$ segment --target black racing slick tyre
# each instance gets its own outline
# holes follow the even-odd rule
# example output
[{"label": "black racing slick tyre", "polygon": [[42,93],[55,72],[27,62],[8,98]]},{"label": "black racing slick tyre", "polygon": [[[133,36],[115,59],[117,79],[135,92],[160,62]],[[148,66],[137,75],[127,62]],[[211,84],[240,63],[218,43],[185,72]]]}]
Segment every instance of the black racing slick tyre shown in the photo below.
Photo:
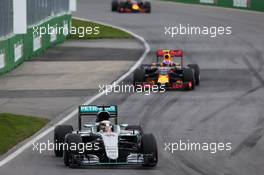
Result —
[{"label": "black racing slick tyre", "polygon": [[117,0],[113,0],[111,5],[111,9],[113,13],[114,12],[118,11],[118,1]]},{"label": "black racing slick tyre", "polygon": [[[65,149],[63,155],[64,162],[65,166],[69,166],[72,163],[74,163],[73,156],[74,155],[78,154],[79,150],[77,148],[79,148],[78,144],[82,143],[82,140],[80,135],[76,134],[67,134],[65,138],[65,144],[69,145],[66,147],[69,149]],[[71,145],[72,145],[75,144],[75,146],[72,146],[77,149],[76,150],[72,150],[70,149]]]},{"label": "black racing slick tyre", "polygon": [[54,153],[56,157],[62,157],[63,155],[63,145],[60,143],[64,143],[65,136],[69,133],[71,133],[73,131],[73,127],[70,125],[58,125],[54,130],[54,140],[55,146]]},{"label": "black racing slick tyre", "polygon": [[127,6],[125,2],[120,2],[118,5],[117,11],[120,13],[124,12],[120,9],[122,9],[126,8],[126,6]]},{"label": "black racing slick tyre", "polygon": [[200,69],[198,65],[196,64],[189,64],[188,67],[192,68],[194,71],[195,82],[196,86],[199,86],[200,82]]},{"label": "black racing slick tyre", "polygon": [[143,134],[141,144],[142,153],[145,155],[144,160],[143,166],[148,167],[155,167],[157,165],[158,161],[158,152],[156,140],[153,134]]},{"label": "black racing slick tyre", "polygon": [[128,130],[138,130],[142,135],[144,133],[142,127],[139,125],[130,125],[125,128]]},{"label": "black racing slick tyre", "polygon": [[145,2],[145,9],[146,13],[151,13],[151,3],[149,2]]},{"label": "black racing slick tyre", "polygon": [[141,83],[145,81],[145,70],[143,69],[136,69],[134,72],[133,78],[133,82],[136,83]]},{"label": "black racing slick tyre", "polygon": [[191,68],[187,68],[183,70],[183,79],[184,83],[186,83],[191,82],[192,84],[191,89],[190,87],[186,87],[186,91],[188,89],[194,90],[195,88],[195,81],[194,72]]}]

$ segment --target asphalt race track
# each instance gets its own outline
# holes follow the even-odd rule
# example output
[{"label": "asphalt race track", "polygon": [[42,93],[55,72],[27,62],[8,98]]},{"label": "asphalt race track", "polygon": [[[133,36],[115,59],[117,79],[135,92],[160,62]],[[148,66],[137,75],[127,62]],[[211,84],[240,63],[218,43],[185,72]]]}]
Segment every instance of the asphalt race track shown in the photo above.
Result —
[{"label": "asphalt race track", "polygon": [[[78,10],[73,16],[101,21],[127,29],[145,38],[151,47],[152,51],[144,61],[148,63],[154,60],[154,51],[158,48],[182,48],[185,52],[185,57],[188,62],[197,62],[201,68],[201,85],[191,92],[171,91],[161,94],[144,95],[140,94],[114,94],[100,98],[95,103],[102,104],[115,103],[119,105],[119,111],[120,121],[130,124],[142,124],[146,132],[152,132],[156,136],[159,147],[159,163],[155,169],[146,169],[135,167],[94,167],[82,169],[70,169],[65,167],[62,160],[53,156],[52,150],[40,154],[30,148],[4,166],[0,168],[0,175],[73,175],[81,175],[88,174],[97,175],[124,174],[128,175],[137,174],[145,174],[158,175],[162,174],[193,175],[262,175],[264,171],[263,163],[264,157],[264,141],[262,137],[264,130],[264,78],[264,53],[263,49],[264,43],[263,24],[264,14],[234,10],[208,7],[166,3],[152,2],[152,14],[119,14],[110,12],[110,0],[78,0]],[[198,36],[184,36],[176,38],[170,38],[164,35],[164,25],[176,25],[180,23],[185,24],[210,26],[227,25],[232,26],[232,35],[214,39]],[[177,142],[181,140],[195,142],[232,142],[232,151],[220,151],[213,154],[207,151],[175,151],[173,154],[164,150],[165,142]],[[53,136],[50,134],[44,137],[41,141],[53,140]],[[67,122],[76,125],[77,117]],[[126,80],[131,81],[131,77]]]}]

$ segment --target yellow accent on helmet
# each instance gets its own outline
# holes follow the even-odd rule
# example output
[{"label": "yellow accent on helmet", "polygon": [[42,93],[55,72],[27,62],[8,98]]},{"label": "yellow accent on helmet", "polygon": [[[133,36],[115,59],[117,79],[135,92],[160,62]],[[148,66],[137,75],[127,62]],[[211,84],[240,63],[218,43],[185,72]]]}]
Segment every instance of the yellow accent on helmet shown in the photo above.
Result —
[{"label": "yellow accent on helmet", "polygon": [[171,55],[168,53],[166,54],[164,54],[164,60],[167,60],[172,61]]},{"label": "yellow accent on helmet", "polygon": [[133,10],[139,10],[139,8],[138,4],[133,4],[132,7]]}]

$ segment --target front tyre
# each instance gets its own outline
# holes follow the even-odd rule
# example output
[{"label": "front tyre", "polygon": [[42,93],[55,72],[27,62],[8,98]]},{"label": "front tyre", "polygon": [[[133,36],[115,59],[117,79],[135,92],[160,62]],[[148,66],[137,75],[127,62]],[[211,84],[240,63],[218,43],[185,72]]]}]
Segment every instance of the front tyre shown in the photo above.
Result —
[{"label": "front tyre", "polygon": [[64,139],[67,134],[72,132],[73,131],[73,127],[70,125],[58,125],[54,130],[54,142],[56,146],[54,150],[54,153],[56,157],[62,157],[63,155],[63,147],[62,143],[64,143]]},{"label": "front tyre", "polygon": [[143,69],[137,69],[134,71],[133,80],[134,84],[137,83],[141,83],[145,82],[145,70]]},{"label": "front tyre", "polygon": [[[82,141],[81,137],[77,134],[67,134],[65,138],[65,144],[69,145],[68,146],[68,149],[65,149],[63,153],[63,157],[65,166],[69,166],[72,163],[74,163],[73,156],[74,155],[78,154],[79,152],[78,148],[77,150],[79,144],[83,142]],[[76,146],[76,150],[72,150],[70,149],[71,145],[75,145]]]},{"label": "front tyre", "polygon": [[149,2],[145,2],[145,12],[147,13],[151,13],[151,3]]},{"label": "front tyre", "polygon": [[194,71],[195,83],[198,87],[200,83],[200,69],[198,65],[196,64],[189,64],[188,67],[192,68]]},{"label": "front tyre", "polygon": [[153,134],[143,134],[141,144],[142,153],[146,156],[144,156],[144,161],[143,166],[148,167],[155,167],[157,165],[158,161],[158,153],[156,140]]},{"label": "front tyre", "polygon": [[[186,85],[187,83],[188,85],[186,88],[186,90],[194,90],[195,88],[195,80],[194,73],[193,69],[189,68],[187,68],[183,70],[183,81]],[[190,84],[191,82],[191,86],[189,86],[189,82]]]}]

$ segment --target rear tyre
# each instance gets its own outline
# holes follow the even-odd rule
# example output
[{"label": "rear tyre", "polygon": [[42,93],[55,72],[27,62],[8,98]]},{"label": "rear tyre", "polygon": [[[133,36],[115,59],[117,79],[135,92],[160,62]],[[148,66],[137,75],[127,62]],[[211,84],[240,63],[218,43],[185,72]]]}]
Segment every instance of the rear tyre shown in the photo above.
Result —
[{"label": "rear tyre", "polygon": [[117,0],[113,0],[111,5],[111,9],[113,13],[114,12],[118,11],[118,1]]},{"label": "rear tyre", "polygon": [[146,13],[151,13],[151,3],[149,2],[145,2],[145,5]]},{"label": "rear tyre", "polygon": [[186,90],[190,89],[193,90],[195,89],[195,81],[194,72],[191,68],[187,68],[183,70],[183,79],[184,83],[188,83],[191,82],[191,87],[186,87]]},{"label": "rear tyre", "polygon": [[200,69],[198,65],[196,64],[189,64],[188,67],[192,68],[194,71],[195,83],[198,87],[200,83]]},{"label": "rear tyre", "polygon": [[57,147],[57,150],[55,146],[54,153],[56,157],[62,157],[63,155],[63,145],[60,143],[64,143],[64,139],[67,134],[72,132],[73,131],[73,127],[70,125],[58,125],[54,130],[54,141],[55,145],[57,145],[58,149]]},{"label": "rear tyre", "polygon": [[63,155],[64,162],[65,166],[69,166],[72,163],[74,163],[74,159],[73,161],[72,156],[78,154],[79,150],[78,149],[74,150],[71,150],[69,149],[72,144],[75,144],[76,146],[76,148],[78,148],[78,144],[82,143],[82,141],[81,137],[77,134],[67,134],[65,138],[65,143],[68,144],[68,149],[65,149]]},{"label": "rear tyre", "polygon": [[117,10],[119,13],[122,13],[125,12],[120,9],[125,9],[126,8],[126,4],[124,2],[120,2],[118,5]]},{"label": "rear tyre", "polygon": [[145,73],[144,69],[137,69],[134,71],[133,80],[134,84],[137,83],[141,83],[145,81]]},{"label": "rear tyre", "polygon": [[153,155],[150,157],[148,156],[144,158],[144,161],[143,166],[148,167],[155,167],[157,165],[158,161],[158,153],[156,140],[153,134],[144,134],[142,137],[141,145],[142,153],[146,155]]}]

